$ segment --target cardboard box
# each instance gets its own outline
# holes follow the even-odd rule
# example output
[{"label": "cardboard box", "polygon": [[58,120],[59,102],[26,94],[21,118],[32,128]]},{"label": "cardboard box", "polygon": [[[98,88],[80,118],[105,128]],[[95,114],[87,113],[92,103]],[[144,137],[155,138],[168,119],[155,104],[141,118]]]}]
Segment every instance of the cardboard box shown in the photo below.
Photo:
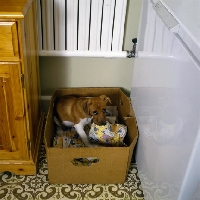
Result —
[{"label": "cardboard box", "polygon": [[[99,184],[124,183],[128,172],[134,148],[137,141],[138,135],[136,123],[133,110],[132,110],[129,98],[123,93],[121,89],[117,88],[69,88],[63,89],[56,90],[52,97],[48,113],[45,129],[45,142],[48,166],[48,175],[50,183],[65,184],[92,184],[90,183]],[[127,147],[107,147],[89,148],[85,147],[81,148],[58,148],[52,147],[53,139],[55,135],[55,125],[53,119],[53,108],[55,99],[61,96],[66,95],[85,96],[87,97],[98,96],[102,94],[104,94],[111,98],[112,106],[117,106],[118,112],[118,117],[119,123],[123,123],[127,126],[128,130],[125,140]],[[98,158],[99,161],[88,166],[76,166],[71,163],[75,158]]]}]

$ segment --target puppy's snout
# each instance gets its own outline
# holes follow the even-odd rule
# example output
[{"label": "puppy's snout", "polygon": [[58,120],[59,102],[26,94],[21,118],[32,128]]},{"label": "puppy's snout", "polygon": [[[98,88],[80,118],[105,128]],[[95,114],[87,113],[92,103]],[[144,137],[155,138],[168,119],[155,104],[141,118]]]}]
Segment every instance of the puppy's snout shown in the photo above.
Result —
[{"label": "puppy's snout", "polygon": [[94,123],[100,126],[105,125],[106,125],[106,121],[105,120],[99,121],[97,121],[93,120]]},{"label": "puppy's snout", "polygon": [[101,120],[100,125],[106,125],[106,121],[102,121]]}]

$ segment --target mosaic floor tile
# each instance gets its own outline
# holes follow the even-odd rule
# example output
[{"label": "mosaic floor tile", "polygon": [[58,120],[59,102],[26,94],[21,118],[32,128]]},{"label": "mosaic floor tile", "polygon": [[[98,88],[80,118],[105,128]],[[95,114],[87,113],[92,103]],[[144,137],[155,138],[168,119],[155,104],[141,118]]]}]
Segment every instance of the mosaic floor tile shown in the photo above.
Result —
[{"label": "mosaic floor tile", "polygon": [[48,174],[47,161],[44,144],[44,140],[41,146],[40,151],[39,164],[39,168],[38,172],[36,176],[19,176],[6,172],[0,174],[0,199],[5,200],[43,200],[47,199],[51,200],[60,199],[66,200],[70,199],[81,200],[144,200],[140,181],[137,172],[137,167],[135,163],[131,163],[128,175],[125,184],[50,184],[48,180]]},{"label": "mosaic floor tile", "polygon": [[11,173],[7,172],[0,174],[0,199],[11,200],[31,200],[35,198],[35,190],[36,176],[23,176],[15,175]]},{"label": "mosaic floor tile", "polygon": [[137,169],[135,164],[131,164],[130,170],[128,175],[127,180],[124,184],[50,184],[48,181],[48,173],[46,163],[46,158],[43,161],[43,166],[40,170],[37,176],[37,183],[38,187],[36,189],[36,199],[72,199],[83,200],[81,199],[88,200],[92,199],[103,200],[113,200],[118,199],[122,200],[131,199],[136,200],[138,199],[143,200],[143,195],[142,190],[140,186],[140,181],[137,175]]}]

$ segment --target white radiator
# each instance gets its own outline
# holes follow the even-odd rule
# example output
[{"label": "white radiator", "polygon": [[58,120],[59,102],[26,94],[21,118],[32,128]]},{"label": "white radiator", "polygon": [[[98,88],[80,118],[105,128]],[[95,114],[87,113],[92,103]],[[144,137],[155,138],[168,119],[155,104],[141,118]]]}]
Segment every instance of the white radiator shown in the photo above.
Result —
[{"label": "white radiator", "polygon": [[127,52],[123,50],[124,27],[126,14],[127,0],[37,0],[38,11],[39,51],[40,56],[72,56],[95,57],[127,57]]}]

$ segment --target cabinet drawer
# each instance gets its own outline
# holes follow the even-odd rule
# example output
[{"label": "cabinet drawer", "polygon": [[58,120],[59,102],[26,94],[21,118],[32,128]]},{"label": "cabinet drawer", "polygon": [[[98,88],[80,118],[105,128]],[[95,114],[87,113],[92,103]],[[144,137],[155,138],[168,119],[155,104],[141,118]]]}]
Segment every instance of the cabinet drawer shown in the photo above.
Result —
[{"label": "cabinet drawer", "polygon": [[0,22],[0,60],[2,61],[7,60],[10,58],[18,58],[19,56],[18,39],[17,30],[17,26],[16,22]]}]

